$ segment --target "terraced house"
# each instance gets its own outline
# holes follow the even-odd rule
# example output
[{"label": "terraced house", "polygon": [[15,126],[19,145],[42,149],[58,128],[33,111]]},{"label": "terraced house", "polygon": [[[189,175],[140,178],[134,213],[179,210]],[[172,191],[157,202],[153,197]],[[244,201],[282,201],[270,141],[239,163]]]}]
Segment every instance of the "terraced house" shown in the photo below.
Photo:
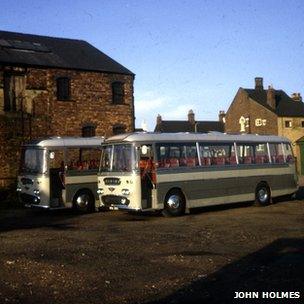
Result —
[{"label": "terraced house", "polygon": [[263,84],[263,77],[255,77],[255,88],[251,89],[245,88],[239,88],[239,89],[227,112],[226,116],[225,131],[228,133],[239,133],[268,134],[284,136],[288,138],[292,143],[294,153],[297,159],[297,168],[299,173],[304,174],[304,105],[300,93],[294,93],[290,96],[282,90],[274,89],[271,85],[265,90]]},{"label": "terraced house", "polygon": [[22,142],[34,138],[49,136],[106,136],[134,130],[134,103],[133,92],[134,74],[129,70],[85,41],[81,40],[66,39],[0,31],[0,174],[0,189],[14,183],[17,173],[20,146]]}]

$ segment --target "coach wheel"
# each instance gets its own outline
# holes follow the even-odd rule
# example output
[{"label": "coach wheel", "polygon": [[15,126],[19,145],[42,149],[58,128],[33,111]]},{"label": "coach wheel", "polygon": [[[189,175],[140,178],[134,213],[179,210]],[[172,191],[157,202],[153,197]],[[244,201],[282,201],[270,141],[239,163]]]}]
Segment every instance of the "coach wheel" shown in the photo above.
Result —
[{"label": "coach wheel", "polygon": [[81,190],[75,195],[73,203],[74,209],[78,210],[77,211],[89,213],[89,212],[93,212],[95,208],[95,201],[94,197],[90,191],[88,190]]},{"label": "coach wheel", "polygon": [[269,186],[265,183],[262,183],[258,185],[256,189],[255,201],[256,205],[261,206],[265,206],[270,204],[271,202],[271,195]]},{"label": "coach wheel", "polygon": [[166,216],[179,216],[185,213],[185,200],[184,196],[181,192],[177,190],[172,190],[174,191],[169,192],[166,198],[165,203],[163,214]]}]

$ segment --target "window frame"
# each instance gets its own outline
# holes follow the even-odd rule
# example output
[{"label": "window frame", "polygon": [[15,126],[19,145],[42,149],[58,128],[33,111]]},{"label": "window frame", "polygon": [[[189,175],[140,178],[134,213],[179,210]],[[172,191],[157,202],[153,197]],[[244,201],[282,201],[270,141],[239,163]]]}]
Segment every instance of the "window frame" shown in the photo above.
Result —
[{"label": "window frame", "polygon": [[70,77],[62,76],[56,78],[56,97],[58,101],[71,101],[71,79]]},{"label": "window frame", "polygon": [[82,137],[86,138],[87,137],[92,137],[96,136],[96,126],[92,124],[87,124],[82,127]]},{"label": "window frame", "polygon": [[[284,127],[287,128],[292,128],[292,120],[285,120],[284,123]],[[288,127],[287,125],[288,123]]]},{"label": "window frame", "polygon": [[119,81],[114,81],[111,86],[112,88],[112,104],[116,104],[114,105],[120,104],[124,104],[125,93],[124,84],[123,82]]}]

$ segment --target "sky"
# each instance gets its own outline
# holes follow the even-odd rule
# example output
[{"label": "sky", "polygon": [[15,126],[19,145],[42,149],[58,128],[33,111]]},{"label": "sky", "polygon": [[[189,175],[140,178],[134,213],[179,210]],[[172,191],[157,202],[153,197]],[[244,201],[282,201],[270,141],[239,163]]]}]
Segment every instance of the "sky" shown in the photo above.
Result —
[{"label": "sky", "polygon": [[78,0],[52,1],[36,0],[11,1],[0,0],[0,30],[86,40],[136,74],[134,88],[136,126],[140,128],[144,122],[150,131],[154,129],[157,115],[161,115],[163,120],[172,120],[187,119],[187,114],[190,109],[194,111],[196,120],[217,120],[219,110],[227,111],[239,87],[254,88],[254,77],[264,77],[264,87],[271,85],[276,89],[283,89],[288,95],[298,91],[304,96],[304,1],[285,0],[241,1],[151,0],[134,0],[82,1]]}]

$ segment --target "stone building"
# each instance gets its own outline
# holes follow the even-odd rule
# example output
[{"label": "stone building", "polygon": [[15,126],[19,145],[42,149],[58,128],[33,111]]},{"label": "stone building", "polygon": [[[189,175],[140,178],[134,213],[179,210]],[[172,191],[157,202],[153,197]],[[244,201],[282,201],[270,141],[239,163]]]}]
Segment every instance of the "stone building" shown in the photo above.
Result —
[{"label": "stone building", "polygon": [[211,131],[224,132],[225,118],[225,112],[220,110],[219,115],[219,121],[199,121],[195,120],[195,115],[193,111],[189,109],[188,116],[188,120],[162,120],[162,116],[158,115],[156,121],[155,132],[169,132],[167,133],[176,132],[195,132],[206,133]]},{"label": "stone building", "polygon": [[297,159],[298,171],[304,173],[304,151],[301,152],[299,141],[304,135],[304,105],[300,93],[295,93],[290,97],[282,90],[274,89],[271,85],[265,90],[263,84],[263,78],[257,77],[255,80],[255,89],[238,88],[239,89],[227,112],[225,130],[228,133],[237,133],[270,134],[284,136],[290,139],[293,145],[294,152]]},{"label": "stone building", "polygon": [[17,173],[20,144],[30,139],[48,136],[108,136],[118,133],[134,130],[134,103],[133,92],[134,74],[130,71],[85,41],[41,36],[0,31],[0,174],[0,188],[6,187],[15,181]]}]

